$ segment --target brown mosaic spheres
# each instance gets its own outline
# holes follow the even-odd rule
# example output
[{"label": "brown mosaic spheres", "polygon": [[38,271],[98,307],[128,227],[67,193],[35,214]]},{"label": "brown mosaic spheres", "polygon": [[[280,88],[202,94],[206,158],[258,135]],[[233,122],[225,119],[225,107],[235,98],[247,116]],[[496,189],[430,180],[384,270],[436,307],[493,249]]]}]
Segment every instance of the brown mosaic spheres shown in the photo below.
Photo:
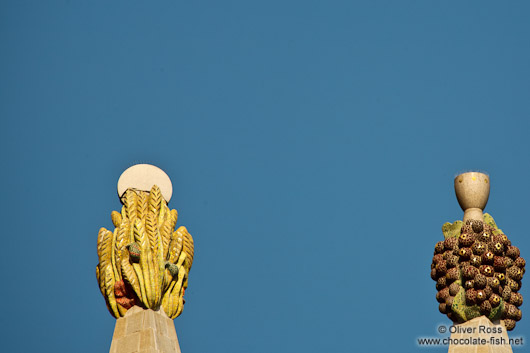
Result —
[{"label": "brown mosaic spheres", "polygon": [[459,237],[451,237],[436,243],[431,269],[431,278],[436,281],[437,294],[436,298],[439,303],[439,310],[455,322],[459,320],[457,313],[453,311],[452,305],[455,298],[462,288],[465,292],[465,305],[473,312],[494,316],[502,308],[500,318],[504,320],[507,330],[513,330],[517,321],[521,319],[522,313],[519,308],[523,302],[523,296],[518,292],[521,287],[521,281],[525,271],[525,261],[520,255],[519,249],[512,245],[507,236],[488,224],[480,221],[471,220],[462,225]]}]

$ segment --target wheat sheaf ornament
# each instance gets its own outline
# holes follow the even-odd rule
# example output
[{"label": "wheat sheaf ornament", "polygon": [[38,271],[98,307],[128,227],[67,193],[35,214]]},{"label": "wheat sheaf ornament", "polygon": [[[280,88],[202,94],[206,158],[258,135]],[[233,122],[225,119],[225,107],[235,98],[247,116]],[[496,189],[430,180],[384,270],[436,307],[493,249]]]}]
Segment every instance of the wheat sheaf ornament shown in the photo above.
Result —
[{"label": "wheat sheaf ornament", "polygon": [[110,216],[115,227],[114,232],[101,227],[98,235],[97,246],[99,262],[96,268],[96,275],[100,289],[110,312],[115,318],[124,317],[129,309],[135,306],[156,311],[162,309],[169,318],[173,319],[181,314],[184,304],[184,293],[188,283],[188,277],[193,261],[194,249],[193,238],[183,226],[175,230],[178,215],[176,210],[170,210],[167,205],[172,193],[171,184],[166,174],[156,167],[148,165],[135,165],[122,174],[118,183],[118,192],[123,206],[121,212],[113,211]]},{"label": "wheat sheaf ornament", "polygon": [[483,173],[469,172],[455,177],[455,189],[458,200],[464,212],[464,220],[444,224],[442,228],[445,240],[436,243],[431,268],[431,277],[436,283],[436,298],[439,303],[439,311],[448,316],[454,323],[463,323],[482,316],[486,317],[491,321],[502,320],[507,330],[513,330],[516,324],[522,317],[522,312],[519,308],[524,301],[520,291],[525,270],[525,260],[520,255],[519,249],[511,243],[507,236],[496,224],[491,215],[482,213],[489,196],[489,177]]}]

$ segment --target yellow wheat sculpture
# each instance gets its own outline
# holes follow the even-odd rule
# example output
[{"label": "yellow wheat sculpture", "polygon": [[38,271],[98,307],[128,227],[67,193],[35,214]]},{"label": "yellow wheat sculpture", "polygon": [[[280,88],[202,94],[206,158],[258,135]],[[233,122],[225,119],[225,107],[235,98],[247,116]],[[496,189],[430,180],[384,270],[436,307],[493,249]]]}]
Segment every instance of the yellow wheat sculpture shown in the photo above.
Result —
[{"label": "yellow wheat sculpture", "polygon": [[115,228],[114,233],[102,227],[98,236],[97,247],[99,262],[96,268],[96,274],[101,292],[105,299],[110,312],[115,318],[123,317],[129,308],[135,305],[155,310],[161,307],[172,320],[181,314],[184,303],[183,295],[188,283],[188,275],[192,265],[194,250],[193,239],[183,225],[174,231],[178,215],[176,210],[170,210],[159,189],[155,184],[150,192],[128,189],[122,198],[123,205],[121,214],[113,210],[111,217]]}]

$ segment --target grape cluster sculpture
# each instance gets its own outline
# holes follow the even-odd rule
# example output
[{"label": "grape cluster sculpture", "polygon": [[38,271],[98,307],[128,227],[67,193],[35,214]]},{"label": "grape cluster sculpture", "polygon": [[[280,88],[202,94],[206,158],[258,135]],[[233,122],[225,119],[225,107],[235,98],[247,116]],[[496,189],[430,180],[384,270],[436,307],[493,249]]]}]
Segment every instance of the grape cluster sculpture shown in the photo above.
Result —
[{"label": "grape cluster sculpture", "polygon": [[523,315],[519,308],[523,302],[523,298],[519,291],[521,287],[521,281],[525,272],[525,261],[520,255],[519,249],[511,244],[510,240],[496,225],[492,217],[487,212],[484,216],[484,222],[479,220],[457,221],[453,224],[445,223],[442,228],[446,240],[436,243],[431,269],[431,277],[436,283],[437,294],[436,298],[439,303],[440,312],[447,315],[454,323],[463,323],[476,317],[484,315],[491,320],[504,320],[507,329],[512,330]]},{"label": "grape cluster sculpture", "polygon": [[181,314],[185,302],[183,296],[188,284],[188,275],[192,265],[194,252],[193,239],[184,226],[174,231],[178,215],[176,210],[170,210],[159,189],[155,184],[150,192],[128,189],[121,199],[123,206],[120,214],[114,210],[110,216],[115,227],[113,232],[104,228],[100,229],[97,242],[99,262],[96,268],[96,274],[100,289],[110,312],[116,318],[123,317],[129,308],[135,305],[145,308],[156,310],[162,308],[167,315],[173,319]]}]

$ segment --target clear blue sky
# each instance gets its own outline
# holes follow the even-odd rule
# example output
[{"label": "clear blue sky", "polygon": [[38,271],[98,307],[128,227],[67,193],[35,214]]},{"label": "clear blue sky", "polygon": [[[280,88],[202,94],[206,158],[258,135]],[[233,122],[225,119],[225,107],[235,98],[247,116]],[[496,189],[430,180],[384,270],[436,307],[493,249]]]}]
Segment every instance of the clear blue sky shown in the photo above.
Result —
[{"label": "clear blue sky", "polygon": [[[183,313],[175,322],[183,353],[410,351],[447,352],[447,348],[419,349],[415,338],[435,335],[437,325],[450,322],[437,311],[435,283],[429,277],[433,245],[443,238],[441,224],[463,218],[452,187],[454,175],[473,168],[489,172],[492,189],[487,209],[526,258],[530,259],[528,220],[530,192],[530,3],[521,1],[224,1],[90,1],[3,1],[0,5],[0,141],[2,197],[1,320],[2,344],[5,352],[106,352],[109,348],[115,321],[107,311],[95,279],[97,233],[101,226],[111,228],[110,212],[121,208],[116,192],[116,181],[123,170],[136,163],[152,163],[164,169],[173,181],[174,195],[169,207],[179,210],[179,225],[185,225],[194,237],[196,253]],[[523,305],[523,320],[516,325],[514,337],[530,332],[528,304]],[[529,278],[523,279],[522,295],[530,301]]]}]

